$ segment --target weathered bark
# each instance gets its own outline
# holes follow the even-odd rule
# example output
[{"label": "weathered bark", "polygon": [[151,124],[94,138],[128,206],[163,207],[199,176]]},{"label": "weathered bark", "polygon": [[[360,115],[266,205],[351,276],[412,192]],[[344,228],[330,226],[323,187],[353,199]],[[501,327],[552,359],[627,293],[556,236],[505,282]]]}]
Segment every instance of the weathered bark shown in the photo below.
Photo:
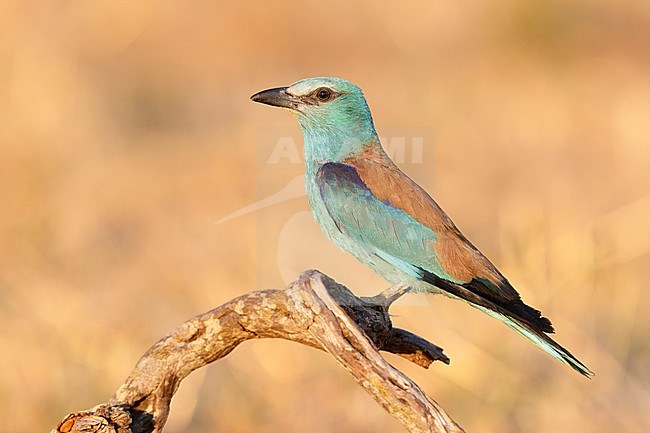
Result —
[{"label": "weathered bark", "polygon": [[259,338],[283,338],[323,350],[331,354],[382,407],[401,422],[409,432],[459,432],[463,431],[437,404],[423,393],[418,386],[382,358],[377,349],[397,354],[425,368],[436,360],[450,362],[440,348],[409,332],[392,327],[387,308],[399,295],[391,292],[372,298],[358,298],[347,289],[317,271],[307,271],[285,290],[270,290],[248,293],[208,312],[195,317],[179,325],[146,352],[109,402],[87,411],[68,414],[52,432],[146,433],[162,431],[168,416],[171,400],[181,381],[193,371],[225,356],[243,341]]}]

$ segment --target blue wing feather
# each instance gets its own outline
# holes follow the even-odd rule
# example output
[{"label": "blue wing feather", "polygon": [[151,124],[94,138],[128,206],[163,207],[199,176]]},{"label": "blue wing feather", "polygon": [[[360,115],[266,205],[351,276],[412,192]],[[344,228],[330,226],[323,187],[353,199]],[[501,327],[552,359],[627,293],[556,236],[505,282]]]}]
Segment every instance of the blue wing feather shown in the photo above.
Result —
[{"label": "blue wing feather", "polygon": [[[394,207],[389,202],[378,200],[360,177],[355,168],[347,164],[328,162],[320,168],[317,175],[317,182],[321,197],[330,216],[339,230],[352,242],[378,255],[384,260],[391,261],[406,273],[413,274],[417,266],[453,282],[454,278],[446,273],[436,259],[430,245],[437,240],[435,233],[402,210]],[[346,245],[338,245],[347,250]]]}]

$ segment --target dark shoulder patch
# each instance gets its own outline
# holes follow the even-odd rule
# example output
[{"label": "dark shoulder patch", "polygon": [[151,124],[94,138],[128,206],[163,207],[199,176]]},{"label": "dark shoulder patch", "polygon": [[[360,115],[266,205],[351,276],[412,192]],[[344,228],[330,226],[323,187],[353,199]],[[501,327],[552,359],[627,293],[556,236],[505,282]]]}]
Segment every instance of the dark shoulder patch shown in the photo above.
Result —
[{"label": "dark shoulder patch", "polygon": [[322,190],[328,183],[335,182],[352,185],[368,190],[368,188],[359,175],[355,167],[347,164],[331,162],[327,162],[321,166],[317,173],[317,183],[322,192]]}]

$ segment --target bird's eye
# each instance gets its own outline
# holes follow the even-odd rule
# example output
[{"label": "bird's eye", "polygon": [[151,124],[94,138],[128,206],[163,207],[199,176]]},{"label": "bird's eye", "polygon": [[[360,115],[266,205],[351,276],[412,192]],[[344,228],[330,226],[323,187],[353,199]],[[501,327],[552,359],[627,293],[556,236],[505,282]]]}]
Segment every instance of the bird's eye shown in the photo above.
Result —
[{"label": "bird's eye", "polygon": [[316,92],[316,96],[320,102],[325,102],[331,99],[332,95],[332,91],[330,89],[326,88],[321,88]]}]

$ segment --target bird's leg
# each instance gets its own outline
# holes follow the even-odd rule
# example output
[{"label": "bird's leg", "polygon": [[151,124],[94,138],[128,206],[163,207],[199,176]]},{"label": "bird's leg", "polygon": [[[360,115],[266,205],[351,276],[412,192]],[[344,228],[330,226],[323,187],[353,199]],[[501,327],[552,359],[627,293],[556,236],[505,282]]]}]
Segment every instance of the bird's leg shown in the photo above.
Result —
[{"label": "bird's leg", "polygon": [[[382,332],[381,338],[372,339],[379,349],[393,353],[403,357],[427,369],[433,361],[441,361],[448,365],[450,362],[449,358],[443,353],[443,349],[435,345],[408,331],[394,327],[390,319],[391,315],[388,310],[391,304],[405,294],[412,290],[409,284],[400,283],[390,287],[377,295],[372,297],[361,297],[364,303],[381,314],[381,320],[387,321],[389,333]],[[372,323],[370,327],[363,328],[366,333],[368,328],[372,332],[376,332],[376,328]],[[354,309],[351,312],[354,317]]]},{"label": "bird's leg", "polygon": [[408,284],[401,283],[392,286],[379,294],[372,297],[364,297],[364,301],[365,300],[373,304],[382,306],[387,309],[394,302],[402,296],[407,293],[412,289]]}]

